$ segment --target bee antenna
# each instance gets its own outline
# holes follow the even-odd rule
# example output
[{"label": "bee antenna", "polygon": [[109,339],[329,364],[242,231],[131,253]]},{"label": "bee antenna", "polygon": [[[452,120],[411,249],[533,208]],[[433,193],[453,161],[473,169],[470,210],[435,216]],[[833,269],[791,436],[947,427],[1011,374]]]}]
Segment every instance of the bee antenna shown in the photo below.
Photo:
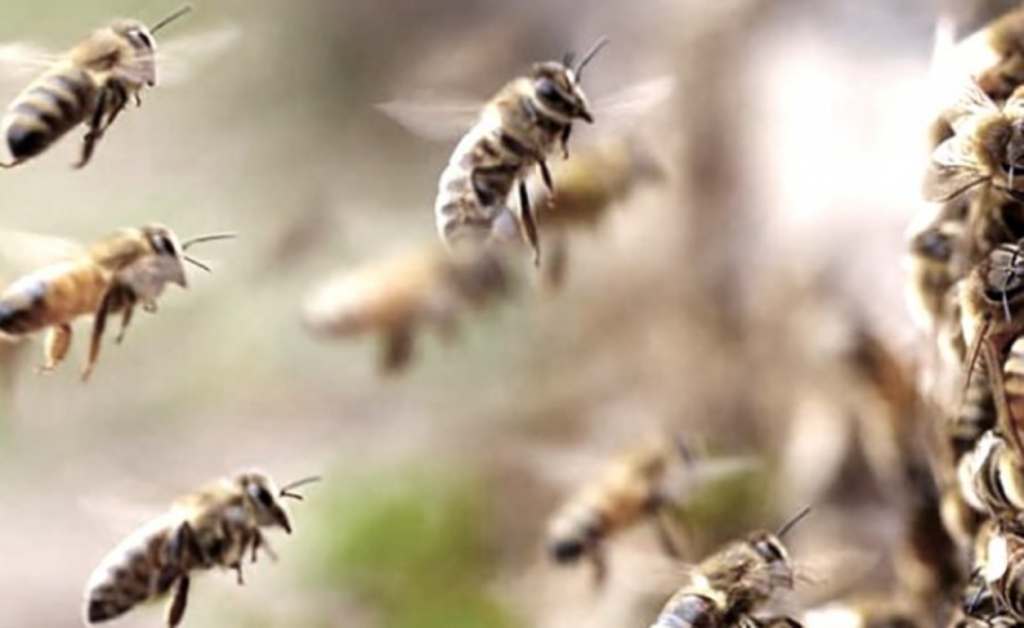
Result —
[{"label": "bee antenna", "polygon": [[572,69],[578,81],[583,69],[591,60],[609,41],[608,37],[602,36],[581,59],[577,65]]},{"label": "bee antenna", "polygon": [[209,266],[193,257],[187,255],[183,255],[183,259],[188,262],[211,274],[212,270]]},{"label": "bee antenna", "polygon": [[322,480],[322,476],[310,476],[305,478],[292,482],[282,487],[279,491],[279,496],[291,498],[300,501],[304,500],[303,496],[294,492],[294,489],[309,484],[318,482]]},{"label": "bee antenna", "polygon": [[193,237],[181,243],[182,250],[186,250],[195,244],[213,241],[232,239],[239,237],[236,233],[230,232],[221,233],[211,234]]},{"label": "bee antenna", "polygon": [[150,29],[150,33],[155,33],[166,26],[191,12],[194,7],[190,4],[183,5],[184,6],[160,21]]},{"label": "bee antenna", "polygon": [[802,509],[793,517],[783,524],[776,533],[776,536],[781,540],[800,522],[811,512],[812,507],[809,505]]}]

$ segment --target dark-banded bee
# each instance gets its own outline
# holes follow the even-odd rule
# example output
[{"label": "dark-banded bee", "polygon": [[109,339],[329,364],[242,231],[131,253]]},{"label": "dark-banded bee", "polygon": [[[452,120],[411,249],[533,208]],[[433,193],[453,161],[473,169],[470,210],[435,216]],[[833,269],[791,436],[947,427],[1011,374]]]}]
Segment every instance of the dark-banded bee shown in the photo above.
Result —
[{"label": "dark-banded bee", "polygon": [[1018,452],[1012,448],[1011,444],[994,430],[990,430],[981,437],[972,451],[961,458],[958,469],[961,490],[967,502],[978,511],[984,513],[1005,514],[1014,512],[1024,508],[1024,465]]},{"label": "dark-banded bee", "polygon": [[264,529],[279,528],[290,534],[293,528],[282,498],[303,499],[293,490],[320,478],[311,477],[277,488],[272,480],[263,473],[252,471],[222,479],[207,487],[182,497],[168,513],[149,522],[127,538],[102,560],[89,579],[85,593],[86,600],[85,617],[89,624],[100,623],[119,617],[141,603],[159,598],[174,591],[168,607],[167,624],[172,627],[179,625],[186,609],[191,578],[195,572],[217,568],[236,570],[239,584],[244,584],[242,572],[243,561],[248,553],[255,564],[260,549],[275,558],[264,536]]},{"label": "dark-banded bee", "polygon": [[946,220],[930,226],[911,238],[906,264],[907,268],[907,283],[906,298],[911,314],[919,328],[932,332],[936,331],[940,321],[948,317],[950,308],[950,290],[959,277],[957,254],[964,236],[962,224],[958,221]]},{"label": "dark-banded bee", "polygon": [[[753,533],[743,540],[730,543],[695,567],[687,583],[669,599],[651,628],[741,628],[764,625],[766,620],[757,618],[754,614],[770,600],[777,591],[793,589],[795,580],[794,569],[782,540],[789,531],[810,512],[805,509],[774,533],[762,531]],[[771,620],[768,625],[800,625],[795,620],[780,618]]]},{"label": "dark-banded bee", "polygon": [[456,251],[451,255],[435,244],[345,273],[318,289],[306,302],[304,316],[307,327],[316,334],[330,337],[380,333],[383,337],[384,347],[381,368],[386,372],[395,372],[407,366],[412,358],[417,334],[421,329],[434,328],[451,334],[464,314],[480,309],[512,290],[512,279],[502,258],[495,251],[485,250]]},{"label": "dark-banded bee", "polygon": [[974,33],[958,42],[947,50],[940,50],[940,58],[935,60],[941,67],[935,69],[953,81],[974,77],[982,90],[990,97],[998,101],[1006,100],[1024,81],[1024,47],[1020,46],[1024,38],[1024,10],[1017,8],[1002,15]]},{"label": "dark-banded bee", "polygon": [[87,381],[97,361],[108,316],[120,313],[122,318],[118,342],[122,341],[137,305],[150,312],[156,312],[156,302],[169,282],[187,288],[184,263],[188,262],[209,271],[207,266],[184,252],[196,243],[235,237],[233,234],[215,234],[196,237],[182,242],[165,226],[150,225],[139,228],[125,229],[99,241],[75,257],[46,266],[15,281],[0,293],[0,334],[18,337],[49,329],[45,343],[43,371],[52,371],[63,361],[70,347],[74,319],[87,315],[95,315],[88,357],[81,377]]},{"label": "dark-banded bee", "polygon": [[150,28],[136,20],[119,20],[96,31],[69,51],[47,71],[24,90],[10,105],[0,125],[13,160],[0,166],[8,168],[16,166],[40,154],[76,126],[85,122],[88,128],[76,167],[81,168],[89,162],[97,144],[131,99],[139,103],[139,93],[144,87],[156,85],[155,33],[191,10],[187,5]]},{"label": "dark-banded bee", "polygon": [[663,547],[670,556],[680,557],[670,529],[666,510],[676,504],[665,482],[674,466],[696,465],[682,442],[659,439],[632,450],[615,460],[597,480],[585,486],[562,506],[550,520],[546,534],[549,554],[557,563],[572,564],[586,557],[594,566],[595,582],[602,583],[607,569],[602,545],[610,537],[648,518],[654,522]]}]

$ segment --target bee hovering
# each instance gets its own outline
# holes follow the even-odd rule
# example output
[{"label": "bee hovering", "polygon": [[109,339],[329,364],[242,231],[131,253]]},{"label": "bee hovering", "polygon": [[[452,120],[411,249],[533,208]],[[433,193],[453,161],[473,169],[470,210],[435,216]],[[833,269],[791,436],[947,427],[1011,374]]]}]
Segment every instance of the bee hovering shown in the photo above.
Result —
[{"label": "bee hovering", "polygon": [[88,379],[97,361],[108,316],[119,313],[123,316],[117,343],[122,341],[137,304],[150,312],[156,312],[156,301],[170,282],[187,288],[184,263],[188,262],[207,271],[209,267],[184,252],[197,243],[236,237],[229,233],[199,236],[181,242],[168,228],[160,225],[148,225],[143,227],[122,230],[99,241],[78,254],[48,265],[15,281],[0,293],[0,334],[18,338],[43,330],[48,330],[44,351],[46,360],[40,370],[47,372],[54,370],[66,357],[72,338],[72,322],[81,315],[95,316],[87,362],[82,374],[83,381]]},{"label": "bee hovering", "polygon": [[[46,70],[13,100],[0,122],[0,129],[6,141],[12,160],[0,166],[6,168],[15,167],[41,154],[79,124],[85,124],[87,129],[76,168],[81,168],[89,163],[99,141],[131,100],[141,105],[140,93],[144,88],[155,86],[157,79],[155,34],[192,10],[191,6],[185,6],[149,28],[138,20],[121,19],[95,31],[63,55],[15,54],[20,65],[40,65],[45,60]],[[203,47],[201,42],[189,42],[194,49]],[[4,47],[18,49],[18,44]]]},{"label": "bee hovering", "polygon": [[283,498],[303,499],[294,489],[319,480],[318,476],[306,478],[279,488],[264,473],[249,471],[227,478],[180,498],[169,512],[141,527],[110,552],[93,572],[87,584],[85,616],[87,623],[96,624],[117,618],[143,602],[157,599],[173,591],[167,614],[167,625],[171,628],[179,625],[186,609],[191,578],[194,573],[216,567],[236,570],[239,585],[243,584],[242,563],[248,553],[255,564],[260,549],[275,558],[264,536],[264,529],[279,528],[291,535],[292,527],[288,513],[282,502]]}]

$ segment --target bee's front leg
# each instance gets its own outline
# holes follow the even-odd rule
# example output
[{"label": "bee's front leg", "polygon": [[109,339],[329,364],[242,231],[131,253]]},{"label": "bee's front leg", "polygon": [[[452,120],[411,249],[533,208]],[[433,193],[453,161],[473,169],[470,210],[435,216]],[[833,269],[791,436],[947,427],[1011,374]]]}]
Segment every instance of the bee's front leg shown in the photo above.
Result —
[{"label": "bee's front leg", "polygon": [[168,606],[167,619],[167,624],[169,628],[175,628],[180,624],[186,609],[190,584],[190,576],[184,575],[178,579],[173,596]]},{"label": "bee's front leg", "polygon": [[541,158],[537,160],[538,166],[541,172],[542,179],[549,192],[554,192],[553,179],[545,160]]},{"label": "bee's front leg", "polygon": [[134,302],[125,306],[122,316],[122,320],[120,330],[116,339],[116,344],[120,344],[123,342],[127,329],[131,322],[134,310]]},{"label": "bee's front leg", "polygon": [[521,181],[518,185],[520,204],[520,213],[523,230],[526,239],[533,251],[533,259],[535,267],[540,265],[540,246],[536,221],[531,206],[525,183]]},{"label": "bee's front leg", "polygon": [[44,349],[45,363],[37,370],[41,373],[48,373],[53,371],[62,363],[66,356],[70,347],[73,332],[70,324],[60,324],[52,327],[48,330],[44,345]]},{"label": "bee's front leg", "polygon": [[572,128],[571,124],[565,127],[562,132],[560,138],[560,142],[562,147],[563,155],[563,159],[568,159],[569,155],[568,142],[571,134]]},{"label": "bee's front leg", "polygon": [[102,136],[102,130],[103,122],[108,106],[108,90],[105,89],[101,91],[91,117],[88,123],[88,131],[84,137],[80,159],[74,166],[77,169],[81,169],[91,160],[96,144]]}]

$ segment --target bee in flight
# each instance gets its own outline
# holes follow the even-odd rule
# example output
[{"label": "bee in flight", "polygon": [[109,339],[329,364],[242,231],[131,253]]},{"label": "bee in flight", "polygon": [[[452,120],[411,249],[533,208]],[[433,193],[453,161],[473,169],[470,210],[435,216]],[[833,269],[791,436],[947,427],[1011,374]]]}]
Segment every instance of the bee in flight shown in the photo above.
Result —
[{"label": "bee in flight", "polygon": [[458,251],[450,255],[435,243],[400,256],[348,272],[319,289],[309,298],[305,308],[305,324],[316,334],[326,336],[343,336],[367,333],[380,333],[384,343],[382,371],[395,372],[407,366],[412,358],[418,329],[433,327],[451,335],[463,313],[480,309],[512,289],[511,280],[504,262],[497,252],[485,249]]},{"label": "bee in flight", "polygon": [[141,104],[139,94],[142,89],[156,85],[156,45],[153,34],[192,10],[186,6],[149,28],[137,20],[118,20],[96,31],[69,51],[15,98],[0,121],[0,125],[13,161],[0,164],[4,169],[17,166],[42,153],[73,128],[84,122],[88,128],[76,168],[84,167],[90,160],[97,144],[131,99]]},{"label": "bee in flight", "polygon": [[97,361],[108,317],[119,312],[122,316],[118,344],[122,341],[137,305],[150,312],[156,312],[156,301],[170,282],[187,288],[184,263],[188,262],[209,272],[209,267],[185,253],[188,248],[197,243],[236,237],[229,233],[199,236],[181,242],[173,232],[160,224],[122,230],[99,241],[80,253],[25,275],[0,292],[0,334],[17,338],[43,330],[49,330],[44,349],[45,361],[41,371],[53,371],[66,357],[72,338],[72,321],[80,316],[94,315],[94,321],[87,361],[82,374],[83,381],[88,379]]},{"label": "bee in flight", "polygon": [[669,599],[651,628],[753,628],[759,626],[800,626],[797,621],[784,617],[765,619],[753,615],[770,600],[777,591],[794,589],[795,571],[787,550],[782,541],[786,534],[811,511],[805,508],[773,534],[765,531],[754,532],[742,540],[730,543],[694,567],[687,583]]},{"label": "bee in flight", "polygon": [[167,625],[172,628],[179,625],[186,609],[191,578],[194,573],[216,567],[235,570],[239,584],[244,584],[242,569],[246,554],[254,564],[261,548],[272,558],[276,558],[264,536],[264,529],[280,528],[291,535],[292,527],[288,513],[282,502],[284,498],[303,499],[294,489],[320,479],[312,476],[279,488],[263,473],[250,471],[226,478],[179,499],[170,511],[142,526],[107,555],[93,572],[87,584],[85,616],[88,624],[96,624],[117,618],[141,603],[157,599],[173,591],[167,614]]}]

